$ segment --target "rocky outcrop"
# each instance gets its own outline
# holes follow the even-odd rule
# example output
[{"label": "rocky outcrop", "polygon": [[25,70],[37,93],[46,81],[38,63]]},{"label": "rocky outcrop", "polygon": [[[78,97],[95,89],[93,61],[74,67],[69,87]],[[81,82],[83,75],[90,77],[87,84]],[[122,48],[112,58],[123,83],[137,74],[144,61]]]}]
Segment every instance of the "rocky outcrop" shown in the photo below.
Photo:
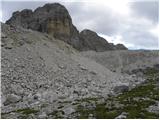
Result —
[{"label": "rocky outcrop", "polygon": [[114,45],[109,43],[103,38],[99,36],[94,32],[89,30],[83,30],[79,35],[79,31],[76,28],[72,23],[72,19],[67,10],[64,6],[58,3],[54,3],[52,4],[46,4],[42,7],[37,8],[35,11],[33,11],[29,9],[25,9],[20,12],[18,11],[14,12],[12,16],[6,23],[15,26],[20,26],[24,28],[30,29],[42,32],[47,33],[58,39],[62,40],[73,46],[75,48],[81,51],[91,50],[100,51],[112,50],[121,49],[128,49],[123,45],[119,44],[115,46]]},{"label": "rocky outcrop", "polygon": [[83,42],[83,50],[86,50],[84,51],[89,50],[100,51],[113,50],[113,47],[111,46],[110,45],[105,39],[97,35],[98,34],[90,30],[86,29],[81,32],[80,33],[80,38]]},{"label": "rocky outcrop", "polygon": [[21,97],[14,94],[8,94],[6,98],[6,99],[3,104],[6,105],[13,103],[14,103],[18,102],[21,98]]},{"label": "rocky outcrop", "polygon": [[72,20],[66,8],[62,5],[58,3],[53,3],[55,4],[46,4],[42,7],[37,8],[35,11],[29,10],[30,9],[25,9],[20,12],[18,11],[13,13],[12,17],[5,23],[15,26],[20,26],[24,28],[30,29],[42,32],[47,33],[53,36],[54,37],[64,41],[70,44],[77,49],[81,49],[79,48],[82,47],[81,42],[78,37],[79,33],[75,26],[72,24]]},{"label": "rocky outcrop", "polygon": [[127,48],[122,44],[118,44],[114,46],[117,48],[115,49],[120,50],[127,50]]},{"label": "rocky outcrop", "polygon": [[86,29],[80,32],[80,39],[82,40],[83,44],[83,49],[82,49],[83,51],[92,50],[99,52],[110,50],[124,50],[128,49],[122,44],[119,44],[115,45],[112,43],[108,43],[107,40],[106,40],[103,38],[99,36],[98,35],[96,32]]},{"label": "rocky outcrop", "polygon": [[118,93],[122,93],[125,92],[129,90],[129,84],[125,83],[121,84],[123,83],[116,85],[114,89],[114,92],[118,94]]},{"label": "rocky outcrop", "polygon": [[5,23],[14,25],[19,26],[21,26],[25,28],[29,28],[35,30],[37,30],[41,32],[46,32],[50,34],[53,34],[54,37],[57,37],[58,35],[59,34],[63,36],[68,37],[70,33],[71,17],[70,18],[68,11],[64,8],[65,7],[57,3],[55,4],[47,4],[42,7],[37,8],[35,11],[29,10],[30,9],[25,9],[20,12],[18,11],[13,13],[13,15],[10,20],[9,20]]}]

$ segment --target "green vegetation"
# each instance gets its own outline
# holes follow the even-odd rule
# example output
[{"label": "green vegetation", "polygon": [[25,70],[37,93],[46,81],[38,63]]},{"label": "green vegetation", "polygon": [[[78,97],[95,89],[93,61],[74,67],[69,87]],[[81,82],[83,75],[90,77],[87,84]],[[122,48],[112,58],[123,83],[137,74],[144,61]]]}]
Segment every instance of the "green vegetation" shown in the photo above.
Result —
[{"label": "green vegetation", "polygon": [[120,111],[116,110],[110,110],[105,107],[105,104],[97,104],[95,109],[87,109],[79,105],[77,111],[79,114],[80,112],[80,116],[78,116],[78,118],[83,119],[87,119],[90,115],[91,113],[95,118],[100,119],[104,119],[105,118],[112,119],[119,115],[120,113]]},{"label": "green vegetation", "polygon": [[27,108],[23,109],[20,109],[6,113],[1,113],[1,118],[5,119],[5,115],[9,115],[11,113],[19,113],[21,114],[17,117],[20,119],[27,119],[28,118],[30,114],[36,114],[36,113],[40,111],[38,110],[36,110],[32,108]]},{"label": "green vegetation", "polygon": [[[127,113],[126,118],[131,119],[139,118],[146,119],[157,119],[159,118],[158,114],[149,112],[145,109],[147,108],[151,105],[153,105],[157,102],[155,101],[159,101],[159,90],[157,86],[158,84],[159,76],[159,72],[157,69],[153,68],[147,68],[144,72],[145,78],[146,76],[147,81],[141,85],[136,87],[133,89],[129,91],[124,93],[117,96],[113,96],[109,98],[105,101],[105,103],[100,104],[96,104],[96,107],[92,109],[89,109],[80,105],[77,108],[77,115],[79,114],[78,118],[85,119],[89,118],[90,114],[94,115],[93,116],[93,118],[102,119],[112,119],[116,117],[122,113],[122,112],[126,112]],[[96,101],[99,99],[97,98],[88,98],[80,100],[77,102],[86,102],[90,103],[90,102],[95,100]],[[111,103],[110,105],[107,103]]]},{"label": "green vegetation", "polygon": [[[99,102],[104,100],[104,98],[100,98],[92,97],[76,100],[72,104],[72,105],[77,106],[76,112],[72,114],[73,118],[88,119],[88,118],[107,119],[113,119],[120,115],[121,115],[122,112],[126,113],[126,118],[129,119],[158,119],[159,115],[155,113],[149,112],[145,109],[152,105],[155,105],[158,100],[159,102],[159,88],[158,84],[159,80],[159,73],[158,69],[150,68],[148,68],[143,72],[146,78],[146,81],[142,84],[136,87],[129,91],[123,93],[116,96],[110,96],[104,103]],[[12,112],[19,113],[18,119],[19,118],[24,119],[28,119],[31,114],[35,114],[40,111],[31,108],[24,108],[26,109],[21,109],[7,113],[1,113],[2,118],[6,118],[4,117]],[[50,113],[48,115],[49,118],[59,119],[63,118],[64,113],[65,112],[59,109],[63,108],[65,105],[63,104],[71,104],[71,101],[62,101],[64,102],[59,101],[60,104],[61,102],[61,106],[58,107],[59,110],[57,110]],[[43,103],[45,104],[42,104],[41,108],[46,107],[50,104]]]},{"label": "green vegetation", "polygon": [[21,109],[14,111],[16,112],[24,114],[24,115],[35,114],[40,111],[34,109],[28,108],[24,108],[26,109]]},{"label": "green vegetation", "polygon": [[58,111],[57,109],[56,111],[52,111],[54,112],[48,114],[48,116],[51,116],[55,119],[59,119],[64,118],[61,116],[65,113],[61,110]]}]

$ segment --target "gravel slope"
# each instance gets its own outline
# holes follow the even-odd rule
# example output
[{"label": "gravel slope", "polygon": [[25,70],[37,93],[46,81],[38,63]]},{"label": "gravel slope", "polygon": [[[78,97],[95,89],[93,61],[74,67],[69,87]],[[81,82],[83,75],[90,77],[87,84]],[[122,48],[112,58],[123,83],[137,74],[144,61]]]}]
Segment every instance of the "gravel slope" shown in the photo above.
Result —
[{"label": "gravel slope", "polygon": [[120,72],[126,72],[134,70],[134,69],[150,67],[156,64],[158,64],[159,60],[159,51],[157,50],[150,51],[140,50],[120,50],[118,51],[113,51],[99,52],[89,51],[85,52],[81,52],[82,55],[91,59],[95,60],[96,62],[101,64],[107,68],[113,71]]},{"label": "gravel slope", "polygon": [[[112,72],[106,61],[103,63],[98,61],[101,59],[106,60],[101,57],[97,59],[91,56],[83,55],[64,42],[53,38],[46,34],[25,29],[21,28],[17,28],[3,24],[2,25],[2,44],[1,42],[2,50],[2,56],[1,61],[2,67],[1,82],[2,86],[1,97],[2,105],[1,105],[3,116],[5,113],[5,118],[24,118],[23,112],[28,118],[52,118],[56,117],[52,113],[57,110],[63,111],[62,114],[63,118],[67,118],[70,114],[74,112],[76,106],[72,105],[75,100],[84,98],[95,97],[102,97],[106,98],[110,94],[115,94],[114,88],[118,87],[123,88],[125,85],[125,88],[130,89],[144,81],[144,79],[140,77],[136,77],[131,75],[125,75],[118,72]],[[115,56],[113,59],[119,59],[119,64],[112,68],[118,69],[122,64],[120,63],[124,61],[120,57],[116,58],[119,55],[117,50],[112,52],[98,53],[93,53],[93,55],[104,54],[104,55],[109,53],[107,59],[110,55]],[[114,63],[114,61],[110,61],[110,65]],[[82,54],[89,54],[87,52]],[[129,55],[130,51],[127,52]]]}]

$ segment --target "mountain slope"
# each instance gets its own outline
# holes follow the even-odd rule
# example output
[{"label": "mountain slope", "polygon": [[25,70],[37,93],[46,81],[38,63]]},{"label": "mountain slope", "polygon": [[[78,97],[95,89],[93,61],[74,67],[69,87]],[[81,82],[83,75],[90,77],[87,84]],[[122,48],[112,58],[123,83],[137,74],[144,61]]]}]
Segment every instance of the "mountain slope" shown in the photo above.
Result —
[{"label": "mountain slope", "polygon": [[157,50],[150,51],[140,50],[139,51],[135,50],[136,51],[132,50],[127,51],[123,50],[119,50],[121,51],[110,51],[102,52],[98,53],[93,51],[81,52],[82,55],[96,61],[97,63],[101,64],[112,71],[122,72],[126,73],[130,73],[132,70],[137,69],[143,69],[147,67],[153,67],[154,65],[159,63],[159,51]]},{"label": "mountain slope", "polygon": [[[51,37],[49,35],[34,31],[25,29],[20,27],[15,27],[4,24],[2,24],[2,112],[8,112],[23,108],[27,108],[28,106],[33,107],[41,105],[45,102],[49,104],[53,104],[59,102],[63,97],[62,101],[68,100],[73,102],[74,99],[77,99],[95,96],[99,96],[104,97],[111,92],[115,85],[115,83],[122,81],[124,77],[119,74],[114,73],[109,70],[96,62],[84,57],[80,56],[78,51],[77,51],[69,45],[64,42]],[[126,81],[135,81],[126,76]],[[55,107],[59,106],[61,104],[57,104]]]},{"label": "mountain slope", "polygon": [[[137,84],[141,84],[145,80],[140,77],[135,77],[131,75],[123,75],[117,72],[112,72],[109,67],[102,63],[91,58],[85,57],[78,51],[71,46],[62,41],[58,40],[47,34],[18,27],[10,26],[2,23],[2,44],[1,42],[2,50],[1,48],[2,54],[1,62],[2,72],[1,77],[2,94],[1,98],[2,104],[2,112],[5,117],[3,118],[25,118],[23,117],[32,118],[56,118],[57,114],[61,114],[62,118],[72,118],[71,114],[75,112],[77,105],[75,101],[89,98],[93,99],[95,97],[102,98],[106,98],[110,95],[118,94],[129,89],[134,88]],[[117,53],[110,51],[110,53],[116,56],[112,59],[117,59]],[[56,110],[60,111],[56,114],[51,113],[58,111]],[[118,58],[125,62],[124,59]],[[103,52],[98,54],[104,54]]]}]

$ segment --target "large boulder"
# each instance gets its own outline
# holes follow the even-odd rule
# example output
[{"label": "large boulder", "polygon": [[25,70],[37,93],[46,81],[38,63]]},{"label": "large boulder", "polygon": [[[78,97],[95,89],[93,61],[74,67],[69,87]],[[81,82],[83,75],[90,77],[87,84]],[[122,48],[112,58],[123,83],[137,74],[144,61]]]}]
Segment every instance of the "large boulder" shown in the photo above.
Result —
[{"label": "large boulder", "polygon": [[119,94],[120,93],[127,92],[129,89],[129,84],[127,83],[119,83],[114,87],[114,91],[113,89],[114,93]]},{"label": "large boulder", "polygon": [[20,102],[21,97],[14,94],[8,94],[6,97],[5,102],[4,100],[4,105],[7,105],[18,102],[19,100]]}]

